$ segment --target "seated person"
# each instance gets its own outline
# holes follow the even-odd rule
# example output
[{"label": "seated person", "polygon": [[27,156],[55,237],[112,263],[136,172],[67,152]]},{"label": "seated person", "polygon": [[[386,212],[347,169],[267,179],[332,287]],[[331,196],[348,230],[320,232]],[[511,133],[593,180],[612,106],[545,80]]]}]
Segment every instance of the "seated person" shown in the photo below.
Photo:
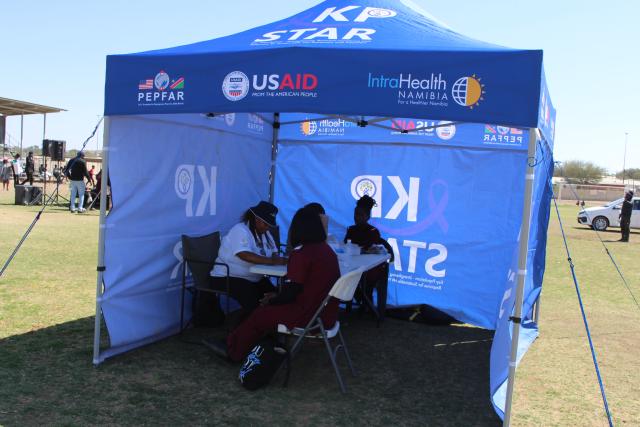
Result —
[{"label": "seated person", "polygon": [[[324,207],[319,203],[313,202],[309,203],[302,208],[303,209],[311,213],[318,215],[320,218],[326,234],[328,235],[328,227],[329,217],[326,215]],[[289,233],[287,237],[286,249],[286,253],[290,253],[293,249],[291,242],[291,227]]]},{"label": "seated person", "polygon": [[[286,259],[278,256],[277,248],[269,229],[276,226],[277,206],[262,200],[258,205],[249,208],[244,214],[241,222],[237,224],[223,237],[216,262],[227,264],[229,268],[229,286],[231,296],[239,302],[246,315],[255,309],[266,293],[273,292],[275,288],[269,279],[259,274],[251,273],[250,268],[255,264],[283,265],[287,263]],[[211,272],[213,288],[226,291],[226,267],[215,264]]]},{"label": "seated person", "polygon": [[[208,342],[209,347],[219,355],[232,361],[241,361],[248,353],[258,340],[268,333],[277,331],[277,324],[284,324],[289,328],[306,326],[339,277],[340,273],[337,257],[330,247],[325,243],[326,235],[319,216],[301,208],[295,215],[291,224],[291,242],[295,247],[290,256],[287,267],[287,280],[280,294],[268,294],[263,298],[259,307],[227,337],[226,342]],[[332,299],[322,312],[322,320],[327,327],[332,327],[337,319],[338,311],[338,300]]]},{"label": "seated person", "polygon": [[[345,244],[349,240],[353,243],[359,245],[364,253],[372,249],[373,245],[383,245],[387,251],[391,256],[391,261],[393,261],[393,251],[390,245],[382,238],[377,228],[367,223],[371,216],[371,210],[376,204],[375,200],[368,195],[364,195],[357,202],[354,211],[354,219],[355,225],[348,227],[344,240]],[[386,309],[387,287],[388,281],[388,264],[382,264],[368,271],[363,274],[364,288],[368,299],[372,301],[374,286],[377,291],[377,296],[378,314],[383,319]],[[355,298],[361,297],[358,292]]]}]

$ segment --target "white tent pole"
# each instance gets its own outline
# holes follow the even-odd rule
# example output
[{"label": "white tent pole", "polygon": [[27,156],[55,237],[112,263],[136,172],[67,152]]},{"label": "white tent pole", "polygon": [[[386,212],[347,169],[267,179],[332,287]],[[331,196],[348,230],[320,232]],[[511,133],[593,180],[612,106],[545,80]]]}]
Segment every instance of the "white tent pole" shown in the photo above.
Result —
[{"label": "white tent pole", "polygon": [[513,321],[513,327],[508,381],[503,426],[506,427],[510,426],[510,422],[516,367],[517,353],[522,313],[523,298],[526,272],[530,225],[534,174],[534,166],[536,154],[537,133],[535,127],[529,130],[529,139],[527,165],[525,177],[524,202],[521,225],[518,258],[517,287],[515,301],[515,307],[513,317],[509,320]]},{"label": "white tent pole", "polygon": [[275,177],[276,171],[276,162],[278,146],[278,138],[280,126],[280,113],[274,113],[273,130],[272,148],[271,157],[270,181],[269,200],[272,204],[274,200]]},{"label": "white tent pole", "polygon": [[[47,175],[46,166],[47,166],[45,153],[42,153],[42,161],[44,162],[45,170],[43,178],[43,198],[47,193],[46,194]],[[46,121],[47,115],[45,112],[43,115],[43,135],[42,140],[46,139]],[[35,169],[34,171],[35,174]],[[35,168],[35,164],[34,167]]]},{"label": "white tent pole", "polygon": [[23,154],[23,122],[24,116],[25,115],[21,114],[20,131],[20,155],[22,158]]},{"label": "white tent pole", "polygon": [[109,176],[108,178],[109,143],[110,117],[105,116],[103,127],[103,150],[102,169],[100,193],[100,209],[98,254],[97,273],[96,296],[96,307],[94,331],[94,352],[93,361],[94,365],[99,364],[101,327],[101,317],[102,319],[101,308],[102,290],[104,271],[105,245],[106,211],[108,200],[107,196]]}]

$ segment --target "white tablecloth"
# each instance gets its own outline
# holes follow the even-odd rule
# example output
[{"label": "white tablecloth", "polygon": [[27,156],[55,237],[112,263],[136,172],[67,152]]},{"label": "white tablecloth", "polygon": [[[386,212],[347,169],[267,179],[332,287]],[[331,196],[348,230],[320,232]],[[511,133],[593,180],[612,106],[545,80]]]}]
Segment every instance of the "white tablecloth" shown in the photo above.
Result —
[{"label": "white tablecloth", "polygon": [[[385,262],[390,258],[389,254],[372,254],[352,255],[338,254],[339,263],[341,275],[345,275],[349,272],[361,267],[366,271],[376,266]],[[268,265],[256,264],[249,269],[253,273],[276,277],[282,277],[286,275],[287,269],[287,265]]]}]

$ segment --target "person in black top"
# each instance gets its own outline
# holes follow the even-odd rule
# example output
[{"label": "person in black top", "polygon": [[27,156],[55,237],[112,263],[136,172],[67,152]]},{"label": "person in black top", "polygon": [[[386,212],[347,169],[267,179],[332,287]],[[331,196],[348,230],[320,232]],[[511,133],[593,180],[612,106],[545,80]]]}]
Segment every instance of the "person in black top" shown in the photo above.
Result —
[{"label": "person in black top", "polygon": [[[84,159],[84,152],[78,152],[77,156],[69,161],[65,169],[65,173],[70,181],[70,189],[71,193],[70,200],[70,210],[72,213],[79,212],[85,212],[84,206],[84,202],[86,187],[84,180],[85,178],[94,185],[92,177],[88,174],[86,163]],[[79,205],[76,211],[76,195],[79,199]]]},{"label": "person in black top", "polygon": [[21,184],[25,184],[28,180],[31,186],[32,184],[33,186],[33,180],[34,180],[33,176],[35,172],[35,163],[33,155],[33,151],[29,151],[28,155],[25,161],[25,169],[26,177],[25,181]]},{"label": "person in black top", "polygon": [[628,242],[630,233],[630,221],[632,213],[633,204],[632,200],[633,196],[633,191],[628,191],[625,195],[625,197],[622,205],[621,212],[619,217],[620,221],[621,233],[621,239],[618,241],[624,242]]},{"label": "person in black top", "polygon": [[[357,202],[354,211],[354,220],[355,224],[349,227],[344,238],[345,244],[349,241],[360,246],[363,254],[373,249],[374,245],[383,245],[391,257],[391,261],[393,261],[393,250],[386,240],[382,238],[378,229],[368,223],[371,216],[371,210],[376,203],[374,199],[367,195],[363,195]],[[380,319],[384,318],[386,307],[387,290],[388,280],[388,264],[385,263],[363,273],[364,286],[364,290],[369,301],[372,301],[373,291],[374,287],[377,291],[377,309]],[[358,291],[355,298],[358,300],[360,296]]]},{"label": "person in black top", "polygon": [[33,175],[35,171],[35,164],[33,156],[33,151],[29,151],[28,155],[26,159],[25,168],[26,177],[22,184],[23,186],[28,180],[31,186],[32,184],[33,186]]}]

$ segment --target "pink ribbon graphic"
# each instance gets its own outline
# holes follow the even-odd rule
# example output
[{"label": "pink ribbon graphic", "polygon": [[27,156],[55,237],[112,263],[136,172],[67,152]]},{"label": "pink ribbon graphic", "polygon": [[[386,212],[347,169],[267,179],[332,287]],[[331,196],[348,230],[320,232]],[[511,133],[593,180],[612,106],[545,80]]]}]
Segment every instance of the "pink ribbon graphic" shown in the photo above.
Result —
[{"label": "pink ribbon graphic", "polygon": [[[448,232],[449,225],[444,215],[444,212],[448,204],[448,186],[445,181],[440,179],[432,182],[430,188],[428,198],[428,206],[430,213],[425,219],[409,227],[397,229],[385,226],[376,221],[372,221],[373,225],[383,232],[398,236],[411,236],[425,230],[430,227],[436,222],[445,234]],[[438,201],[435,197],[435,188],[439,186],[444,188],[442,196]]]}]

